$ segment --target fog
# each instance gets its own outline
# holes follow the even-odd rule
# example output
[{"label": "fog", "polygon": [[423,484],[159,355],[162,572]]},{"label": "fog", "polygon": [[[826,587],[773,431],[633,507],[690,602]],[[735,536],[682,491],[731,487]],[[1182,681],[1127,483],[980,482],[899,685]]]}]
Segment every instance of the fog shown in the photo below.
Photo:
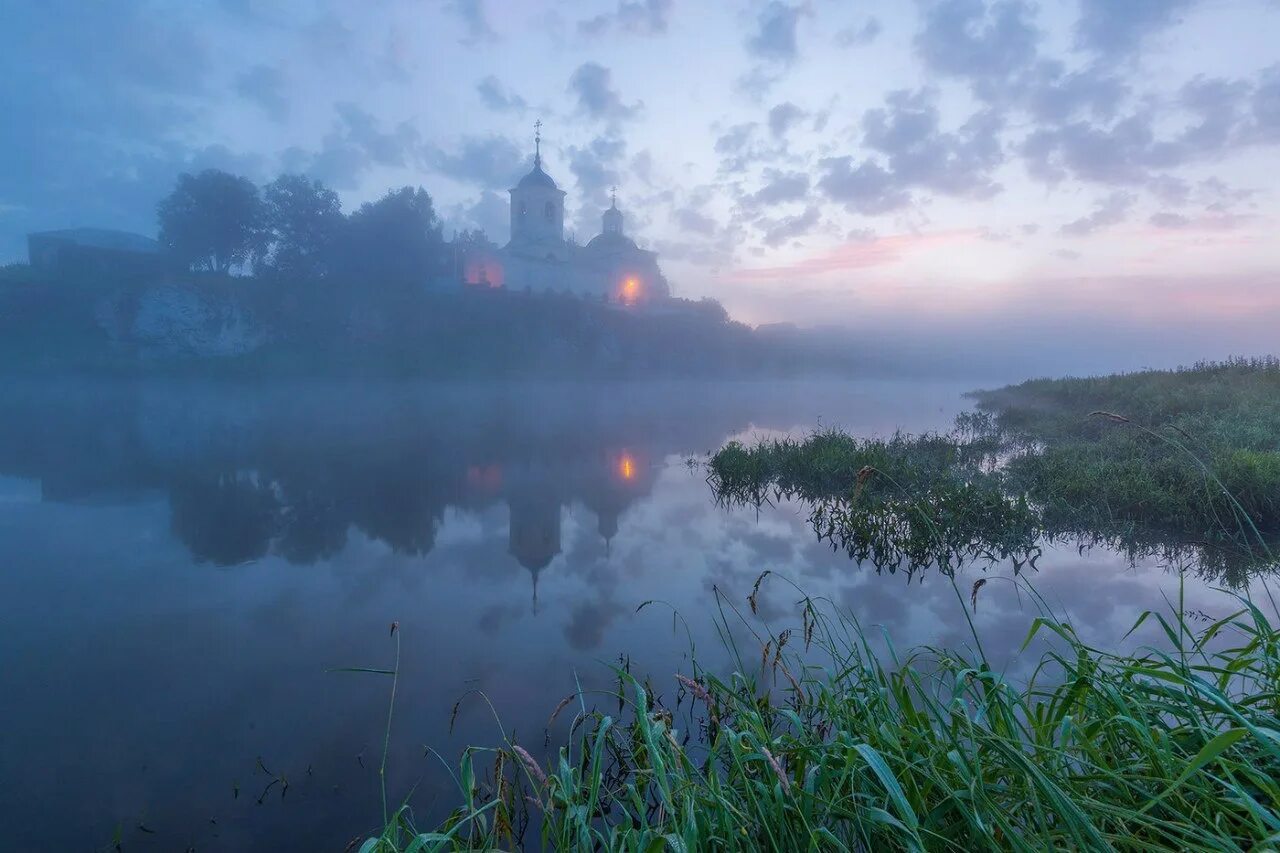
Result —
[{"label": "fog", "polygon": [[[861,438],[944,432],[974,404],[963,392],[1041,377],[1100,375],[1275,353],[1280,322],[1280,60],[1275,0],[872,0],[855,4],[800,0],[594,0],[570,4],[525,0],[101,0],[0,1],[0,594],[0,714],[11,726],[0,748],[1,814],[16,849],[335,849],[379,821],[374,763],[386,710],[384,685],[337,678],[326,667],[385,667],[393,633],[405,641],[404,716],[391,780],[430,823],[450,812],[456,790],[423,745],[453,764],[463,747],[501,738],[487,709],[453,704],[481,688],[509,730],[541,743],[549,711],[574,685],[609,682],[602,661],[630,661],[663,682],[688,669],[694,634],[710,667],[729,668],[707,616],[744,596],[766,568],[892,631],[900,644],[966,642],[952,579],[853,561],[818,537],[804,500],[726,507],[709,486],[707,459],[725,445],[842,428]],[[1209,583],[1169,561],[1086,545],[1047,544],[1037,579],[1099,644],[1118,643],[1133,616],[1182,591],[1204,613],[1222,609]],[[975,623],[995,655],[1015,668],[1029,605],[1009,584],[994,584]],[[794,618],[790,598],[770,591],[741,632]],[[661,599],[696,627],[681,635],[639,605]],[[1007,559],[961,573],[1011,579],[1023,566]]]},{"label": "fog", "polygon": [[[425,189],[431,213],[400,196],[449,257],[401,242],[347,242],[327,260],[359,289],[383,288],[398,275],[418,287],[463,280],[485,265],[489,282],[618,297],[624,281],[637,275],[646,293],[718,302],[736,322],[846,328],[867,349],[849,349],[866,368],[881,358],[915,374],[1097,372],[1267,350],[1280,252],[1274,240],[1277,67],[1268,39],[1280,10],[1263,0],[1142,6],[1093,2],[872,4],[849,10],[767,1],[713,9],[664,0],[594,2],[573,10],[487,0],[425,4],[393,1],[371,11],[319,0],[169,4],[121,0],[102,4],[12,4],[6,15],[0,88],[14,117],[0,132],[0,262],[26,263],[29,233],[106,228],[159,240],[185,267],[306,278],[325,240],[312,233],[289,253],[273,252],[272,241],[310,216],[320,232],[402,187]],[[188,176],[210,169],[249,181],[263,198],[279,176],[304,176],[323,190],[307,200],[278,185],[276,198],[305,202],[246,245],[210,252],[165,233],[158,208]],[[612,204],[626,217],[619,233],[653,255],[595,259],[616,281],[592,284],[571,272],[519,269],[488,255],[513,240],[510,190],[528,173],[535,157],[560,191],[554,222],[567,242],[586,248]],[[23,299],[8,286],[0,321],[27,325]],[[189,304],[188,309],[239,323],[239,308]],[[364,238],[385,236],[394,219],[364,216]],[[301,301],[326,302],[329,294],[311,287]],[[212,207],[225,213],[242,203],[223,197]]]}]

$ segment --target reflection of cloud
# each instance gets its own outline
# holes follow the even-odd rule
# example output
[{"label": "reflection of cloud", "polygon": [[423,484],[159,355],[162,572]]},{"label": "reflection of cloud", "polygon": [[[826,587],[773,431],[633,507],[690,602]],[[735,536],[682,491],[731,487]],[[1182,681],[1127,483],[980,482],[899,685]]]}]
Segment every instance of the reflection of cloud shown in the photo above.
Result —
[{"label": "reflection of cloud", "polygon": [[606,629],[623,610],[617,603],[603,601],[581,602],[573,607],[568,625],[564,628],[564,635],[571,648],[581,651],[592,651],[600,646]]}]

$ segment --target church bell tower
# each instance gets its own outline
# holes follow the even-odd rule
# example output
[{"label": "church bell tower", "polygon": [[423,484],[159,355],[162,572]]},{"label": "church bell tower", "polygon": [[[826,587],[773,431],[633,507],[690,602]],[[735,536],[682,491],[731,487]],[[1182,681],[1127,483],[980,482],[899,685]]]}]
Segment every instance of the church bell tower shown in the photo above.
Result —
[{"label": "church bell tower", "polygon": [[517,186],[509,191],[511,199],[510,221],[511,243],[527,250],[540,250],[556,256],[563,247],[564,205],[565,192],[560,190],[552,178],[543,170],[540,151],[540,119],[535,125],[535,154],[533,169],[520,180]]}]

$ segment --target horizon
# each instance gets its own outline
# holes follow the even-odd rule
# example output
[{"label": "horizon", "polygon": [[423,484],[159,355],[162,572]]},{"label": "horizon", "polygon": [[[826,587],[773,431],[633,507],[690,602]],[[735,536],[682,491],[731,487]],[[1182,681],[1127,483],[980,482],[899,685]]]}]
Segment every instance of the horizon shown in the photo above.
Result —
[{"label": "horizon", "polygon": [[1280,142],[1280,60],[1265,34],[1280,30],[1280,6],[1268,0],[1177,0],[1139,3],[948,0],[910,4],[748,3],[733,11],[662,0],[583,3],[572,17],[551,4],[469,0],[431,4],[392,0],[357,9],[324,0],[279,4],[224,0],[181,6],[149,2],[15,8],[6,35],[4,88],[17,120],[0,132],[0,155],[11,165],[0,193],[0,261],[23,259],[25,233],[59,228],[111,227],[155,235],[155,206],[181,173],[218,167],[263,184],[282,172],[301,172],[337,189],[347,212],[393,187],[420,184],[432,194],[446,232],[479,227],[500,244],[507,240],[506,190],[532,165],[534,120],[543,121],[543,166],[567,193],[566,231],[588,240],[615,184],[630,236],[658,256],[677,296],[714,298],[751,325],[784,322],[958,346],[1062,350],[1045,366],[1128,367],[1265,351],[1280,315],[1280,250],[1273,239],[1279,178],[1265,168]]}]

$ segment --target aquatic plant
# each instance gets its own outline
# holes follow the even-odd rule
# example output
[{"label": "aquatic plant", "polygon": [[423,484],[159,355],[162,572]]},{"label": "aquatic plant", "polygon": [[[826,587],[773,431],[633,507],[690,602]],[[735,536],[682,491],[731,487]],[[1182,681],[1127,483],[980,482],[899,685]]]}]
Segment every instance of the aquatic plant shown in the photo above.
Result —
[{"label": "aquatic plant", "polygon": [[[1168,614],[1144,612],[1134,625],[1157,623],[1166,642],[1124,654],[1094,648],[1023,584],[1041,611],[1030,623],[1024,650],[1038,636],[1053,641],[1028,678],[1020,683],[993,668],[974,632],[974,652],[928,647],[878,651],[863,624],[828,602],[801,597],[795,630],[755,633],[762,655],[749,655],[731,644],[737,668],[725,677],[700,669],[673,677],[674,705],[659,698],[669,692],[618,669],[622,690],[615,696],[574,695],[577,710],[567,740],[544,765],[521,743],[466,750],[458,769],[459,808],[429,833],[415,830],[407,805],[397,811],[382,833],[363,842],[362,853],[509,848],[520,845],[569,850],[1041,850],[1266,849],[1280,841],[1280,634],[1254,602],[1233,596],[1234,612],[1193,627],[1179,605]],[[731,607],[722,607],[718,627],[727,639],[731,619],[753,624]],[[485,754],[494,757],[492,777],[481,782],[475,768]],[[600,707],[616,698],[625,706],[616,716]],[[969,612],[958,588],[957,605]]]},{"label": "aquatic plant", "polygon": [[948,434],[863,439],[826,429],[803,438],[764,441],[750,447],[733,442],[708,458],[708,478],[719,499],[733,506],[796,498],[810,507],[811,521],[820,538],[879,569],[916,571],[933,565],[945,572],[969,560],[1033,562],[1045,542],[1073,541],[1082,547],[1103,544],[1136,558],[1155,555],[1171,562],[1192,561],[1205,576],[1233,585],[1276,563],[1275,543],[1280,539],[1280,360],[1264,359],[1087,379],[1041,380],[974,394],[980,410],[961,414]]}]

